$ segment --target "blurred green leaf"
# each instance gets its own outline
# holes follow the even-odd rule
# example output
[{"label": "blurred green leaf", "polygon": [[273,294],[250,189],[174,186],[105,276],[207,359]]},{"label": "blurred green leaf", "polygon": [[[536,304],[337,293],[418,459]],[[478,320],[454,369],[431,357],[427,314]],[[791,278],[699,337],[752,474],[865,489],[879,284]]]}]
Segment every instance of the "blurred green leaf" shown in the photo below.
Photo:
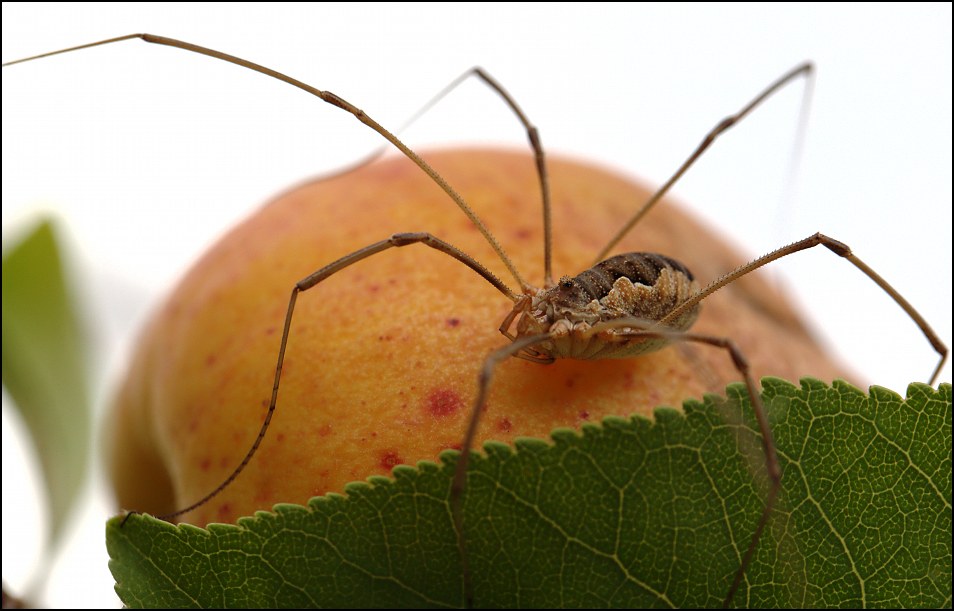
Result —
[{"label": "blurred green leaf", "polygon": [[63,270],[62,257],[51,222],[44,221],[19,243],[4,254],[2,265],[2,380],[29,429],[41,463],[50,504],[52,532],[50,542],[56,541],[84,480],[89,448],[91,425],[84,340],[73,299]]},{"label": "blurred green leaf", "polygon": [[[465,505],[465,528],[476,607],[707,607],[721,604],[751,538],[765,499],[764,460],[743,387],[731,386],[726,399],[709,395],[704,403],[686,402],[684,414],[671,409],[657,410],[655,419],[606,419],[601,426],[585,425],[582,432],[556,431],[552,443],[522,439],[514,448],[494,443],[470,467]],[[951,605],[951,386],[911,385],[907,399],[874,386],[869,397],[847,384],[803,380],[801,389],[777,379],[765,379],[763,397],[772,422],[784,475],[782,493],[734,604],[755,607],[904,607]],[[233,525],[175,526],[140,515],[112,519],[107,526],[107,544],[117,591],[126,606],[219,607],[451,607],[464,605],[460,561],[448,497],[456,454],[449,451],[441,464],[396,467],[394,480],[379,477],[348,487],[347,494],[313,498],[308,507],[284,504]]]}]

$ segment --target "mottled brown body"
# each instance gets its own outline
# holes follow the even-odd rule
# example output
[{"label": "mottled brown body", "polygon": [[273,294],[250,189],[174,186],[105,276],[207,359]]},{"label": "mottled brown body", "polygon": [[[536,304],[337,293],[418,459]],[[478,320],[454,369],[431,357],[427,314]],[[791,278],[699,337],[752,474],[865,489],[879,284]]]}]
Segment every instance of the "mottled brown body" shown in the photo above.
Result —
[{"label": "mottled brown body", "polygon": [[[639,331],[648,329],[699,291],[698,284],[687,267],[675,260],[659,254],[638,252],[619,255],[603,261],[573,278],[564,277],[554,286],[540,290],[529,299],[519,300],[501,328],[505,335],[512,338],[507,331],[514,317],[521,314],[517,324],[517,338],[547,333],[552,338],[520,354],[525,359],[548,363],[559,358],[581,359],[627,358],[659,350],[670,342],[666,338],[640,336]],[[696,304],[662,329],[686,331],[698,317],[700,305]],[[609,327],[606,323],[631,319],[632,325]]]}]

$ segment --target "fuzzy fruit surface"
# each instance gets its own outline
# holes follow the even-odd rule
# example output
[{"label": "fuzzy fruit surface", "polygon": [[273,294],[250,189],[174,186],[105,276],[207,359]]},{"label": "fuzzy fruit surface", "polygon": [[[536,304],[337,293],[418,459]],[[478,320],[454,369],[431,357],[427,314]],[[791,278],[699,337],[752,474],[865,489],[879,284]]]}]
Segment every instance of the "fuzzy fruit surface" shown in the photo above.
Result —
[{"label": "fuzzy fruit surface", "polygon": [[[439,187],[406,158],[389,157],[344,173],[306,183],[279,195],[225,236],[193,267],[144,330],[115,399],[107,435],[109,464],[119,507],[161,514],[186,506],[213,490],[239,463],[257,435],[267,409],[288,298],[295,283],[335,259],[399,232],[429,232],[475,257],[517,292],[518,286],[476,228]],[[388,473],[396,465],[436,459],[443,449],[459,448],[475,395],[478,371],[488,353],[508,342],[496,329],[513,304],[483,279],[453,258],[420,244],[387,250],[348,268],[298,296],[275,418],[257,454],[236,481],[209,503],[181,518],[190,523],[228,522],[281,502],[305,503],[311,496],[342,491],[346,483]],[[684,343],[631,360],[562,361],[545,366],[513,358],[497,367],[476,445],[528,436],[547,438],[554,427],[575,427],[610,416],[651,415],[657,405],[675,406],[741,379],[726,351]],[[509,151],[462,149],[425,154],[425,158],[475,209],[531,284],[543,285],[543,242],[539,185],[531,155]],[[846,375],[815,345],[781,296],[754,274],[706,298],[695,331],[734,339],[748,358],[756,376],[775,375],[794,381],[806,374],[829,380]],[[630,180],[584,163],[552,157],[554,276],[579,274],[650,193]],[[656,251],[683,261],[703,285],[745,262],[743,257],[669,201],[660,203],[613,252]]]}]

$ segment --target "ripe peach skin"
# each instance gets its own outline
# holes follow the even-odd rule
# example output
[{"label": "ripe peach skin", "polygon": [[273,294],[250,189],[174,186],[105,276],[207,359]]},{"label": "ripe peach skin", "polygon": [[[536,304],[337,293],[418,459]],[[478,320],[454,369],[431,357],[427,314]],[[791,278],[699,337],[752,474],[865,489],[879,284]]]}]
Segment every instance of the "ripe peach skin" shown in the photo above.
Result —
[{"label": "ripe peach skin", "polygon": [[[214,489],[238,464],[256,437],[267,409],[288,298],[294,283],[335,259],[398,232],[428,231],[471,254],[516,291],[520,289],[481,235],[441,189],[405,157],[389,157],[347,172],[303,184],[277,197],[225,236],[191,270],[145,328],[115,400],[106,437],[110,473],[121,508],[163,514],[188,505]],[[291,331],[276,413],[263,444],[244,472],[212,501],[180,519],[191,523],[228,522],[282,502],[305,503],[311,496],[343,491],[346,483],[388,473],[396,465],[436,459],[444,449],[459,448],[476,391],[478,371],[488,353],[508,342],[496,329],[513,304],[472,270],[443,253],[418,244],[389,250],[354,265],[300,295]],[[725,350],[682,342],[650,355],[625,360],[559,361],[549,366],[512,358],[497,367],[477,440],[510,442],[520,436],[546,437],[552,429],[599,422],[608,415],[650,417],[658,405],[676,406],[742,379]],[[544,282],[540,190],[531,155],[497,150],[451,150],[424,156],[472,206],[533,285]],[[829,380],[846,374],[816,345],[780,294],[755,274],[734,283],[705,300],[695,331],[734,339],[758,376],[776,375],[793,381],[808,374]],[[553,198],[554,275],[575,275],[590,266],[596,253],[650,193],[625,178],[580,162],[551,157],[549,164]],[[677,206],[664,200],[613,252],[658,251],[684,262],[704,285],[746,260]]]}]

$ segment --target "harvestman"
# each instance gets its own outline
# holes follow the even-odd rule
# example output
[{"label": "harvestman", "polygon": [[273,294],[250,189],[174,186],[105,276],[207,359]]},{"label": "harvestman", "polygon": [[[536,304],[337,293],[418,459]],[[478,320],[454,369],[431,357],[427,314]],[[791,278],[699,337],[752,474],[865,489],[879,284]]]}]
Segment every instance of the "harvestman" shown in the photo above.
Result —
[{"label": "harvestman", "polygon": [[512,342],[488,355],[479,374],[478,390],[450,489],[450,496],[461,555],[467,601],[471,603],[470,578],[462,512],[467,466],[483,407],[496,364],[512,356],[547,365],[560,358],[586,359],[627,358],[656,351],[677,340],[700,343],[726,350],[745,382],[760,429],[769,489],[762,514],[724,601],[730,603],[742,580],[763,531],[771,515],[782,480],[771,429],[746,359],[731,339],[687,332],[697,317],[701,302],[716,290],[773,261],[820,244],[849,261],[883,289],[912,318],[941,357],[928,383],[933,384],[947,359],[947,348],[920,314],[896,290],[839,241],[818,233],[757,258],[701,288],[687,268],[669,257],[652,253],[628,253],[606,258],[615,246],[722,133],[726,131],[779,89],[800,76],[811,77],[814,65],[804,62],[775,81],[738,112],[720,121],[662,187],[628,220],[597,255],[591,268],[576,276],[553,281],[551,265],[551,205],[545,156],[538,132],[509,93],[481,68],[474,68],[455,80],[432,103],[472,75],[493,89],[515,113],[526,130],[535,158],[542,194],[544,233],[544,288],[533,287],[521,275],[503,249],[462,197],[428,164],[390,132],[344,99],[252,62],[189,43],[155,35],[133,34],[8,62],[4,66],[131,39],[170,46],[233,63],[293,85],[349,113],[389,141],[440,186],[485,237],[519,285],[520,294],[513,291],[478,261],[449,243],[427,233],[399,233],[340,258],[298,282],[292,290],[284,323],[269,407],[259,433],[242,461],[217,488],[188,507],[157,517],[168,521],[200,507],[230,485],[248,464],[262,442],[276,408],[283,362],[297,295],[356,262],[394,247],[422,244],[451,256],[473,270],[514,303],[498,330]]}]

